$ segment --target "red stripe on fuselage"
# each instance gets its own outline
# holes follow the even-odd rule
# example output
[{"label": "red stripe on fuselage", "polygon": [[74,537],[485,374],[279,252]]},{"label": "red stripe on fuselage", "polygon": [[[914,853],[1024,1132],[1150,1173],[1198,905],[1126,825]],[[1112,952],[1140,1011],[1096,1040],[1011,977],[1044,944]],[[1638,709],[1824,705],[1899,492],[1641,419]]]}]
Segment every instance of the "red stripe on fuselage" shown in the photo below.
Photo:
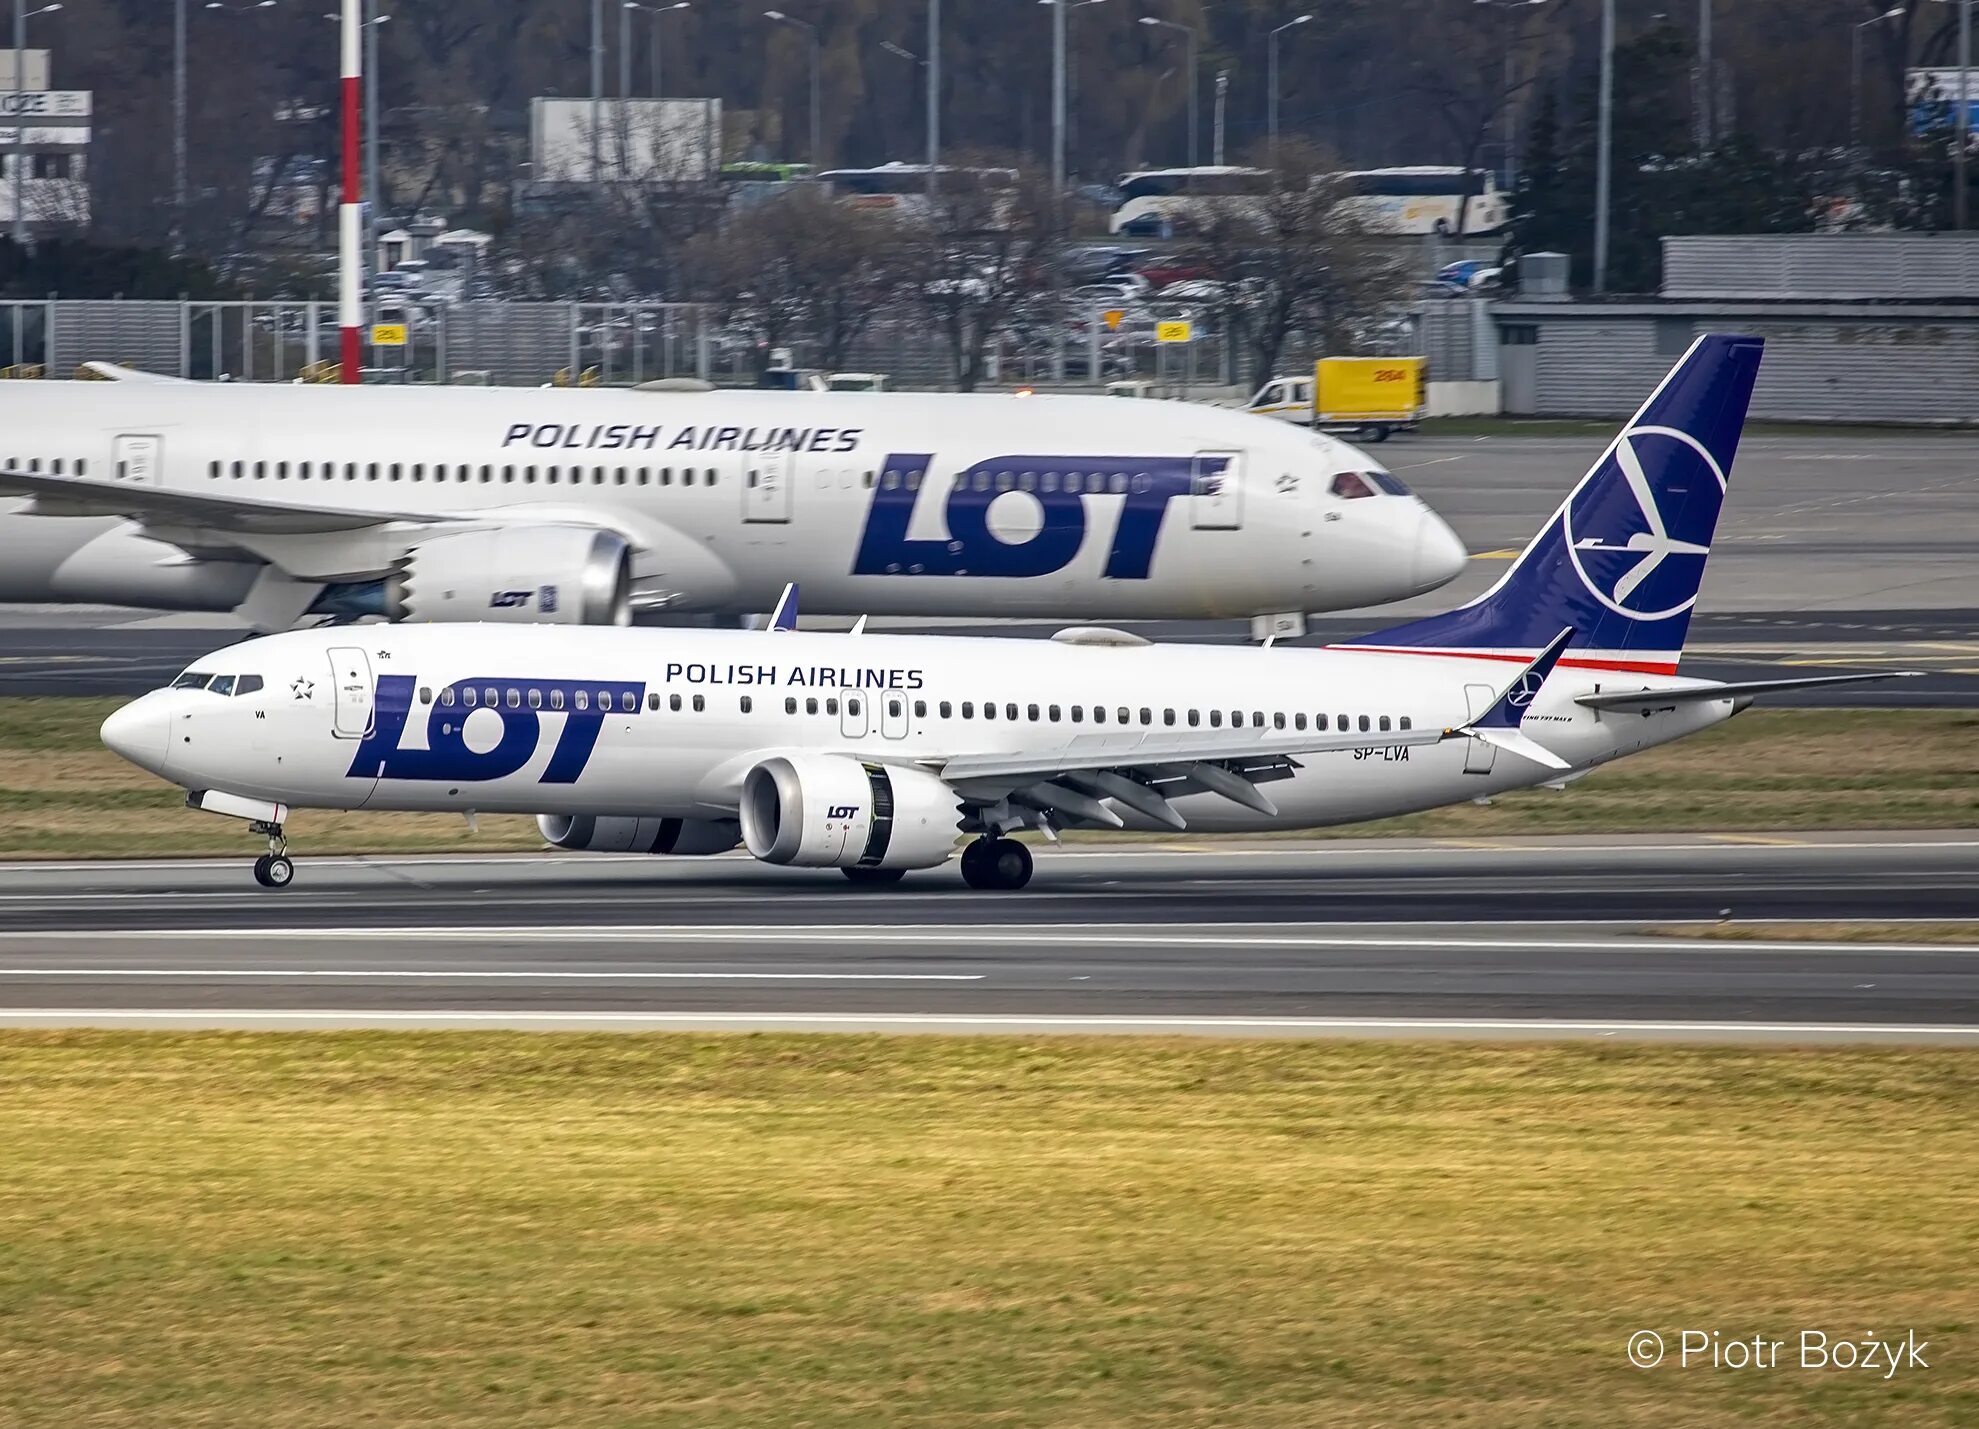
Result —
[{"label": "red stripe on fuselage", "polygon": [[[1373,653],[1476,659],[1507,663],[1528,664],[1538,655],[1537,650],[1530,654],[1413,647],[1388,647],[1369,645],[1328,645],[1327,649]],[[1584,659],[1565,657],[1559,663],[1561,667],[1628,673],[1676,675],[1678,667],[1676,661],[1647,661]]]}]

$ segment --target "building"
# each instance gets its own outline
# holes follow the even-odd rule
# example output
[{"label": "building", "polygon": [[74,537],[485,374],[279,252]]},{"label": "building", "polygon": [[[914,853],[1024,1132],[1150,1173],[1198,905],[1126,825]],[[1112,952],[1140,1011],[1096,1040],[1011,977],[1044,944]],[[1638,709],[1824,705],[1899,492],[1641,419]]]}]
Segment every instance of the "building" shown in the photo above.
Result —
[{"label": "building", "polygon": [[0,223],[10,230],[18,214],[24,217],[29,234],[86,228],[90,220],[89,159],[93,110],[93,92],[50,89],[50,54],[46,49],[12,50],[0,50]]}]

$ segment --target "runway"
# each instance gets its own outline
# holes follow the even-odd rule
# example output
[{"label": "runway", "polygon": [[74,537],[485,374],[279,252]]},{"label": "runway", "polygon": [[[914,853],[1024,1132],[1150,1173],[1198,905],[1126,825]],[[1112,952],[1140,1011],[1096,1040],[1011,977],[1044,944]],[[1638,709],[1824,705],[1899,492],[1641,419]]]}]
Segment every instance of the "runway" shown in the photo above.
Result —
[{"label": "runway", "polygon": [[1731,837],[1348,844],[1222,843],[1195,851],[1145,845],[1043,851],[1034,885],[1021,895],[970,893],[950,868],[917,875],[890,891],[857,890],[831,874],[781,871],[747,861],[590,858],[304,859],[296,886],[278,895],[254,889],[242,862],[0,865],[0,1025],[660,1027],[1191,1033],[1245,1036],[1381,1035],[1979,1041],[1979,948],[1834,941],[1710,942],[1683,926],[1736,921],[1979,919],[1979,838],[1829,834],[1763,842]]}]

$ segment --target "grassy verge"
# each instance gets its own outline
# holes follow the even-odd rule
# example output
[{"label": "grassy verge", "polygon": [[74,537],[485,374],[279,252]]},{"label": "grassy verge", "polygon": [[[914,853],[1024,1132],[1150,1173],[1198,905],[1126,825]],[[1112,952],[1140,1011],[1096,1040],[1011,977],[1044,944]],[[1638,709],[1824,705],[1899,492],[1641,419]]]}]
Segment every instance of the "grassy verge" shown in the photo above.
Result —
[{"label": "grassy verge", "polygon": [[[1957,711],[1761,711],[1752,711],[1704,735],[1619,762],[1560,791],[1538,790],[1509,795],[1486,807],[1468,805],[1324,832],[1348,836],[1484,837],[1497,835],[1687,830],[1730,831],[1962,827],[1979,823],[1979,715]],[[238,854],[252,845],[238,822],[185,811],[181,791],[124,763],[99,745],[95,731],[116,700],[0,699],[0,858]],[[537,849],[542,846],[533,819],[489,816],[472,835],[460,818],[444,815],[302,813],[289,826],[298,846],[310,853]]]},{"label": "grassy verge", "polygon": [[[883,1038],[1,1033],[0,1419],[12,1425],[453,1424],[1308,1426],[1322,1422],[1513,1424],[1970,1424],[1979,1413],[1979,1304],[1970,1169],[1979,1162],[1979,1060],[1954,1051]],[[1773,1337],[1916,1330],[1932,1367],[1899,1375],[1629,1367],[1623,1343],[1634,1330]]]},{"label": "grassy verge", "polygon": [[1851,922],[1793,923],[1737,923],[1659,926],[1646,931],[1675,938],[1733,941],[1905,944],[1979,946],[1979,923],[1959,922],[1889,923]]}]

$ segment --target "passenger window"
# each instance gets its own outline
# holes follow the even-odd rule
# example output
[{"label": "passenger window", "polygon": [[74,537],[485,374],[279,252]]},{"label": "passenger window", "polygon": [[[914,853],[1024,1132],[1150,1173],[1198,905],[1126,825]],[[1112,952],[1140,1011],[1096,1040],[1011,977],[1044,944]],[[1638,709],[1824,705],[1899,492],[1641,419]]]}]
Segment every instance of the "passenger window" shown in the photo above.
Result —
[{"label": "passenger window", "polygon": [[588,692],[583,689],[577,689],[573,695],[573,708],[580,712],[588,710],[589,706]]},{"label": "passenger window", "polygon": [[1163,711],[1163,724],[1166,726],[1174,726],[1176,722],[1176,713],[1174,709],[1166,707]]},{"label": "passenger window", "polygon": [[1082,723],[1084,718],[1084,707],[1079,705],[1070,706],[1070,714],[1071,722],[1076,723]]},{"label": "passenger window", "polygon": [[805,700],[806,714],[815,715],[819,712],[819,701],[814,697],[810,697]]},{"label": "passenger window", "polygon": [[987,720],[992,720],[996,718],[997,712],[997,707],[994,702],[985,702],[983,706],[983,718]]},{"label": "passenger window", "polygon": [[1210,723],[1211,727],[1220,728],[1222,723],[1222,710],[1213,708],[1210,712]]},{"label": "passenger window", "polygon": [[1106,721],[1106,714],[1105,707],[1101,706],[1095,705],[1092,711],[1093,722],[1096,724],[1104,724]]},{"label": "passenger window", "polygon": [[1408,731],[1412,729],[1412,719],[1408,716],[1402,716],[1399,720],[1399,728],[1403,731]]},{"label": "passenger window", "polygon": [[1130,711],[1125,707],[1121,707],[1116,710],[1117,722],[1123,725],[1130,723]]},{"label": "passenger window", "polygon": [[532,688],[527,691],[527,702],[530,709],[539,711],[542,707],[542,697],[540,689]]},{"label": "passenger window", "polygon": [[1048,706],[1048,718],[1050,722],[1056,723],[1061,721],[1061,707],[1055,704]]},{"label": "passenger window", "polygon": [[705,697],[699,694],[692,696],[692,707],[695,712],[701,712],[705,710]]},{"label": "passenger window", "polygon": [[1274,727],[1281,730],[1286,728],[1286,715],[1282,712],[1275,712],[1273,716]]},{"label": "passenger window", "polygon": [[1030,703],[1027,707],[1027,718],[1032,722],[1037,722],[1040,717],[1040,709],[1038,705]]},{"label": "passenger window", "polygon": [[855,716],[861,713],[861,702],[856,698],[848,698],[846,705],[846,710],[849,715]]},{"label": "passenger window", "polygon": [[1391,725],[1390,716],[1383,715],[1379,717],[1378,726],[1379,730],[1383,732],[1389,732]]},{"label": "passenger window", "polygon": [[1361,732],[1367,732],[1370,727],[1370,721],[1368,716],[1363,715],[1358,718],[1358,727]]},{"label": "passenger window", "polygon": [[565,707],[565,695],[561,689],[551,689],[549,696],[549,708],[554,711],[562,711]]},{"label": "passenger window", "polygon": [[917,700],[914,707],[915,718],[925,718],[926,716],[928,707],[925,701]]},{"label": "passenger window", "polygon": [[1004,709],[1006,720],[1015,721],[1018,717],[1017,706],[1014,702],[1006,702]]},{"label": "passenger window", "polygon": [[654,712],[658,712],[661,707],[661,699],[657,692],[648,693],[647,700],[647,710]]},{"label": "passenger window", "polygon": [[635,692],[626,691],[621,693],[620,706],[623,713],[635,713],[638,708],[638,698]]},{"label": "passenger window", "polygon": [[1141,725],[1148,726],[1152,724],[1152,710],[1143,706],[1139,713],[1139,721]]},{"label": "passenger window", "polygon": [[838,700],[834,697],[827,697],[825,701],[825,712],[829,715],[837,715],[839,711],[838,706]]},{"label": "passenger window", "polygon": [[952,706],[950,701],[941,701],[938,706],[940,718],[946,720],[952,718]]},{"label": "passenger window", "polygon": [[419,702],[423,705],[431,705],[433,696],[430,687],[422,686],[418,690]]},{"label": "passenger window", "polygon": [[1294,729],[1301,731],[1307,729],[1307,716],[1301,712],[1294,715]]},{"label": "passenger window", "polygon": [[677,693],[670,696],[668,702],[668,707],[670,712],[681,712],[683,705],[682,697]]},{"label": "passenger window", "polygon": [[251,694],[261,691],[264,687],[263,677],[252,674],[240,676],[236,686],[235,693],[237,697]]},{"label": "passenger window", "polygon": [[1252,711],[1252,725],[1256,728],[1263,728],[1265,724],[1265,714],[1261,711]]},{"label": "passenger window", "polygon": [[521,704],[521,692],[519,687],[509,687],[505,693],[505,704],[510,709],[519,709]]},{"label": "passenger window", "polygon": [[962,719],[972,719],[974,716],[974,709],[973,702],[963,701],[960,707]]},{"label": "passenger window", "polygon": [[472,708],[478,706],[478,691],[473,687],[465,687],[461,692],[461,699],[465,707]]},{"label": "passenger window", "polygon": [[1197,727],[1200,722],[1199,711],[1192,708],[1187,713],[1187,724],[1191,727]]},{"label": "passenger window", "polygon": [[752,697],[748,695],[742,695],[739,702],[741,713],[748,714],[752,712],[753,708],[753,704]]}]

